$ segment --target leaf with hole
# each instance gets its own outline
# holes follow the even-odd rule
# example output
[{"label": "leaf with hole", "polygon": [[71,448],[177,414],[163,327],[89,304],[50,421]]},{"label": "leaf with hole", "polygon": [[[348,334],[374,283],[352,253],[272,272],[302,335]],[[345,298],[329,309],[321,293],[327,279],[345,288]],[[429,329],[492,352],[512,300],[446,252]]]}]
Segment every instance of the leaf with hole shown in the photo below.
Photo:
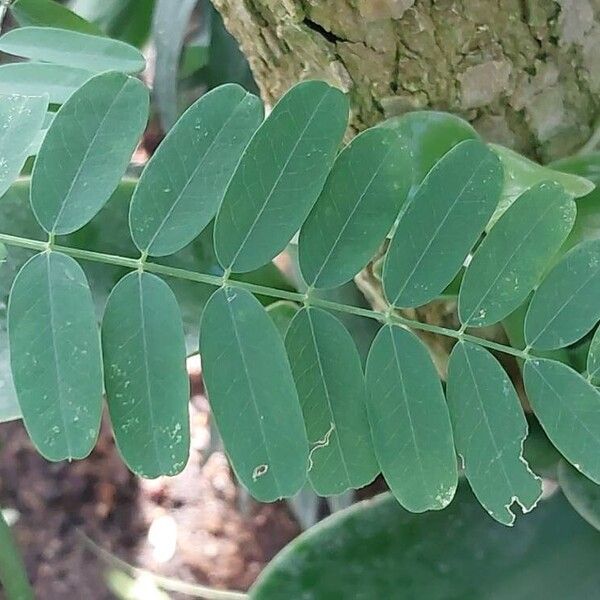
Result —
[{"label": "leaf with hole", "polygon": [[537,417],[549,438],[566,459],[587,477],[600,484],[600,416],[600,392],[575,371],[566,365],[552,360],[535,358],[526,361],[524,369],[524,382],[529,401]]},{"label": "leaf with hole", "polygon": [[230,268],[235,272],[245,272],[262,266],[283,250],[306,218],[322,189],[333,162],[347,124],[348,112],[348,100],[340,91],[321,81],[306,81],[298,84],[285,94],[251,140],[232,178],[217,216],[215,227],[215,245],[217,257],[224,268]]},{"label": "leaf with hole", "polygon": [[360,357],[351,336],[339,320],[328,312],[317,308],[305,308],[296,315],[289,327],[285,338],[285,342],[302,409],[310,448],[308,478],[315,492],[323,497],[339,494],[349,489],[357,489],[371,482],[379,471],[372,444],[366,409],[366,390]]},{"label": "leaf with hole", "polygon": [[484,600],[521,600],[526,598],[550,600],[589,600],[596,598],[600,583],[598,556],[600,552],[600,534],[575,514],[561,494],[555,494],[525,519],[520,519],[511,530],[489,519],[465,485],[461,485],[455,502],[444,512],[415,515],[403,510],[389,493],[365,501],[326,519],[291,542],[266,567],[250,591],[251,600],[294,599],[336,599]]},{"label": "leaf with hole", "polygon": [[459,342],[453,348],[449,362],[446,392],[457,452],[461,456],[466,476],[478,500],[494,519],[506,525],[512,525],[516,519],[511,507],[516,502],[527,513],[535,507],[541,495],[541,481],[529,468],[522,454],[522,444],[527,435],[527,425],[519,399],[507,374],[494,357],[482,347],[466,342]]},{"label": "leaf with hole", "polygon": [[12,376],[26,428],[36,448],[47,460],[82,459],[90,453],[98,436],[102,406],[102,367],[99,338],[91,293],[83,271],[74,259],[56,252],[45,252],[36,255],[23,266],[13,283],[8,308],[8,327]]},{"label": "leaf with hole", "polygon": [[572,228],[576,215],[576,204],[558,183],[544,182],[533,187],[522,194],[499,219],[477,249],[465,273],[459,295],[459,316],[463,324],[475,327],[481,327],[494,324],[506,317],[522,304],[541,279],[546,267],[562,245]]},{"label": "leaf with hole", "polygon": [[4,195],[10,186],[18,177],[29,154],[30,147],[34,142],[43,124],[48,104],[48,96],[30,96],[10,95],[8,96],[0,96],[0,196]]},{"label": "leaf with hole", "polygon": [[480,139],[474,128],[466,121],[452,114],[434,111],[411,111],[399,117],[393,117],[382,122],[378,127],[389,128],[396,132],[407,145],[412,168],[411,185],[409,197],[412,197],[427,174],[440,159],[455,146],[468,139]]},{"label": "leaf with hole", "polygon": [[31,188],[31,203],[37,219],[47,232],[58,234],[71,233],[89,222],[104,205],[119,184],[145,126],[148,113],[148,91],[141,82],[122,74],[110,72],[92,78],[73,94],[58,112],[42,144],[33,169]]},{"label": "leaf with hole", "polygon": [[266,502],[292,496],[300,490],[305,483],[308,458],[308,444],[297,393],[282,339],[273,322],[260,304],[250,293],[240,289],[225,287],[215,292],[204,309],[200,331],[200,351],[202,359],[204,379],[212,412],[237,477],[256,499]]},{"label": "leaf with hole", "polygon": [[600,531],[600,486],[583,475],[564,460],[561,460],[558,467],[558,482],[564,495],[577,513],[591,525]]},{"label": "leaf with hole", "polygon": [[133,272],[126,276],[115,286],[108,299],[102,323],[102,345],[105,370],[105,383],[108,407],[118,449],[129,468],[142,477],[153,478],[163,475],[174,475],[182,471],[187,462],[190,442],[188,407],[189,397],[189,383],[186,368],[186,351],[181,313],[174,295],[169,286],[158,277],[149,273]]},{"label": "leaf with hole", "polygon": [[10,10],[17,23],[22,27],[35,26],[60,28],[93,35],[102,35],[100,29],[93,24],[87,21],[64,6],[53,0],[17,0],[10,6]]},{"label": "leaf with hole", "polygon": [[363,268],[375,254],[394,224],[407,193],[410,176],[410,165],[405,144],[395,132],[377,127],[360,134],[339,154],[327,179],[324,188],[301,230],[299,238],[299,262],[304,279],[309,286],[319,288],[333,288],[344,284]]},{"label": "leaf with hole", "polygon": [[502,184],[502,171],[499,160],[481,141],[467,140],[457,145],[440,160],[429,173],[403,212],[389,246],[383,269],[383,282],[385,294],[391,305],[399,307],[413,307],[423,305],[437,296],[449,285],[456,275],[487,224],[497,204]]},{"label": "leaf with hole", "polygon": [[174,253],[190,243],[208,224],[215,215],[241,155],[263,118],[263,107],[259,99],[234,83],[219,87],[203,96],[185,112],[160,145],[143,172],[133,197],[130,212],[130,221],[132,236],[138,248],[152,256],[161,256]]},{"label": "leaf with hole", "polygon": [[62,104],[80,87],[93,76],[91,72],[81,69],[39,62],[21,62],[2,65],[0,67],[0,94],[17,94],[27,96],[38,96],[47,95],[50,103],[57,104]]},{"label": "leaf with hole", "polygon": [[0,37],[0,51],[32,60],[46,62],[83,69],[96,73],[107,71],[119,71],[125,73],[137,73],[145,69],[145,59],[138,49],[119,41],[104,37],[82,33],[70,30],[47,27],[24,27],[11,30]]},{"label": "leaf with hole", "polygon": [[403,507],[412,512],[442,509],[450,503],[456,490],[458,475],[450,419],[440,380],[426,348],[414,334],[402,328],[387,325],[380,330],[372,345],[367,361],[366,374],[368,397],[367,405],[375,452],[384,477],[394,495]]},{"label": "leaf with hole", "polygon": [[529,306],[525,321],[525,337],[527,344],[539,350],[548,350],[564,347],[578,340],[591,330],[600,318],[600,305],[597,300],[600,295],[600,239],[582,243],[570,250],[545,278],[537,289]]}]

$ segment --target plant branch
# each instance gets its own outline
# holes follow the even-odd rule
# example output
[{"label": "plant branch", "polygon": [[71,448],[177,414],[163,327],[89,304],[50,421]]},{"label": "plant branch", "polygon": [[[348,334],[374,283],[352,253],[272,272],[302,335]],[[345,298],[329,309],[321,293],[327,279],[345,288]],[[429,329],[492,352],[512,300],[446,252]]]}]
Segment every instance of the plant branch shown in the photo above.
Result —
[{"label": "plant branch", "polygon": [[471,342],[490,349],[524,359],[529,357],[528,352],[471,335],[463,332],[413,320],[394,314],[339,303],[316,297],[314,295],[277,289],[265,286],[158,264],[153,262],[52,244],[46,242],[0,233],[0,241],[7,245],[25,248],[36,251],[54,250],[78,259],[118,266],[134,270],[142,270],[169,277],[220,287],[224,285],[246,290],[252,293],[295,302],[362,317],[373,319],[385,324],[395,324],[422,331]]},{"label": "plant branch", "polygon": [[15,544],[8,525],[5,520],[0,509],[0,578],[7,600],[34,600],[34,595],[28,580],[24,565],[23,565],[20,554]]}]

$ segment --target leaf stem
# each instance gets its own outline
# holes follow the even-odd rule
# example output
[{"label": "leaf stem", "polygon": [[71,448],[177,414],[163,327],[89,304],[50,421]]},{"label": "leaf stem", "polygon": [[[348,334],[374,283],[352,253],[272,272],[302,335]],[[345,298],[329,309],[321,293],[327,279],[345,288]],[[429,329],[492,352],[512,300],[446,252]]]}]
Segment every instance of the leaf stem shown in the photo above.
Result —
[{"label": "leaf stem", "polygon": [[5,520],[0,509],[0,578],[7,600],[34,600],[34,595],[32,589],[29,583],[25,569],[19,552],[15,544],[8,525]]},{"label": "leaf stem", "polygon": [[[361,317],[373,319],[383,323],[393,323],[413,329],[471,342],[490,349],[526,360],[529,356],[528,352],[468,334],[462,330],[455,330],[409,319],[390,312],[386,313],[364,308],[335,302],[302,293],[277,289],[257,284],[226,278],[227,286],[246,290],[252,293],[314,306]],[[125,257],[64,246],[54,244],[53,250],[66,254],[74,258],[137,270],[140,266],[140,259]],[[143,270],[165,276],[219,287],[223,285],[224,277],[201,273],[145,261],[143,265]],[[25,248],[36,251],[43,251],[47,249],[47,242],[0,233],[0,241],[7,245]]]}]

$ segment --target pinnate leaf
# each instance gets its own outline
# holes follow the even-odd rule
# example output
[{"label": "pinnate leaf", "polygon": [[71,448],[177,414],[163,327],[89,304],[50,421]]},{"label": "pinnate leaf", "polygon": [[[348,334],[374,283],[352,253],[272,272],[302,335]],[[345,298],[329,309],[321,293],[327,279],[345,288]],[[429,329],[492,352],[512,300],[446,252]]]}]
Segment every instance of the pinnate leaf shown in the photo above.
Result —
[{"label": "pinnate leaf", "polygon": [[233,173],[243,151],[262,120],[263,110],[260,100],[237,85],[229,84],[220,87],[203,96],[185,112],[158,148],[143,172],[132,200],[130,215],[130,222],[133,239],[140,250],[154,256],[168,255],[178,251],[194,239],[206,226],[215,215]]},{"label": "pinnate leaf", "polygon": [[374,340],[367,361],[366,376],[368,393],[368,413],[376,456],[387,483],[402,506],[412,512],[443,509],[453,499],[457,484],[457,468],[450,419],[441,384],[427,350],[413,333],[396,326],[384,326]]},{"label": "pinnate leaf", "polygon": [[80,228],[93,218],[113,193],[125,171],[146,123],[148,112],[148,91],[140,81],[119,73],[109,72],[93,77],[71,96],[58,112],[45,138],[34,165],[31,186],[31,204],[37,219],[47,232],[58,234],[70,233]]},{"label": "pinnate leaf", "polygon": [[256,499],[267,502],[295,495],[305,483],[308,458],[308,444],[297,393],[282,338],[266,311],[251,294],[243,290],[224,287],[215,292],[204,309],[200,331],[200,349],[203,366],[203,374],[213,415],[237,477]]},{"label": "pinnate leaf", "polygon": [[502,181],[502,172],[499,160],[481,141],[467,140],[457,145],[440,160],[429,173],[403,212],[389,247],[384,265],[383,280],[385,294],[391,305],[399,307],[413,307],[422,305],[439,295],[455,277],[489,220],[498,202]]},{"label": "pinnate leaf", "polygon": [[515,518],[510,506],[516,501],[525,512],[534,508],[541,494],[541,481],[532,473],[522,455],[522,445],[527,433],[527,424],[517,395],[507,374],[494,357],[482,347],[466,342],[459,342],[453,348],[448,368],[447,397],[457,452],[461,456],[466,476],[477,498],[494,519],[506,525],[513,525]]},{"label": "pinnate leaf", "polygon": [[597,300],[600,296],[600,239],[582,243],[570,250],[550,272],[539,286],[530,304],[525,321],[525,336],[527,344],[539,350],[549,350],[566,346],[578,340],[591,330],[600,318],[600,304]]},{"label": "pinnate leaf", "polygon": [[252,138],[232,178],[217,216],[215,227],[215,245],[217,257],[224,268],[230,268],[235,272],[246,272],[264,265],[283,249],[303,223],[322,189],[347,125],[348,101],[342,92],[321,81],[306,81],[298,84],[285,94]]},{"label": "pinnate leaf", "polygon": [[562,245],[572,228],[576,214],[576,204],[558,183],[544,182],[533,187],[522,194],[498,220],[476,251],[465,273],[459,296],[459,313],[462,324],[481,327],[499,322],[521,305],[540,280],[547,265]]},{"label": "pinnate leaf", "polygon": [[328,496],[364,486],[374,479],[379,469],[373,450],[366,408],[366,391],[360,358],[351,336],[339,320],[328,312],[317,308],[305,308],[295,316],[286,334],[285,343],[297,388],[311,450],[310,455],[308,476],[313,488],[319,495]]},{"label": "pinnate leaf", "polygon": [[108,299],[102,323],[102,343],[105,371],[105,383],[109,412],[118,448],[124,460],[133,472],[143,477],[152,478],[162,475],[175,475],[185,467],[189,452],[189,418],[188,414],[189,384],[186,369],[186,350],[180,311],[172,291],[160,278],[148,273],[134,272],[126,276],[115,286]]},{"label": "pinnate leaf", "polygon": [[375,253],[393,226],[408,191],[411,170],[406,145],[394,131],[381,128],[366,131],[355,138],[338,156],[324,188],[301,230],[299,240],[299,260],[304,280],[311,286],[319,288],[333,288],[345,283],[364,267]]},{"label": "pinnate leaf", "polygon": [[68,256],[55,252],[46,252],[36,255],[23,266],[13,284],[8,307],[8,326],[13,380],[26,428],[35,446],[42,455],[52,461],[84,458],[90,453],[96,441],[100,425],[102,401],[102,366],[98,331],[92,298],[85,275],[78,263]]},{"label": "pinnate leaf", "polygon": [[524,369],[524,380],[528,398],[537,417],[549,438],[566,459],[591,480],[600,485],[600,392],[575,371],[566,365],[552,360],[535,358],[526,361]]}]

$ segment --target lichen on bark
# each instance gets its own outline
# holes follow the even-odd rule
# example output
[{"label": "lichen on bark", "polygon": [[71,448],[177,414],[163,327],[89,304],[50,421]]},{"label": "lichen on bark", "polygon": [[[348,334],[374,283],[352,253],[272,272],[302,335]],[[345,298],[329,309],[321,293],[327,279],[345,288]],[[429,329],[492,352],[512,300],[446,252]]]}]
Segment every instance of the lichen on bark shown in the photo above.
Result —
[{"label": "lichen on bark", "polygon": [[600,103],[600,0],[212,0],[248,58],[264,99],[271,104],[299,79],[322,78],[348,92],[352,103],[351,127],[354,133],[383,119],[414,109],[433,108],[452,112],[469,119],[488,140],[502,143],[537,159],[546,160],[561,157],[585,143],[594,126]]}]

